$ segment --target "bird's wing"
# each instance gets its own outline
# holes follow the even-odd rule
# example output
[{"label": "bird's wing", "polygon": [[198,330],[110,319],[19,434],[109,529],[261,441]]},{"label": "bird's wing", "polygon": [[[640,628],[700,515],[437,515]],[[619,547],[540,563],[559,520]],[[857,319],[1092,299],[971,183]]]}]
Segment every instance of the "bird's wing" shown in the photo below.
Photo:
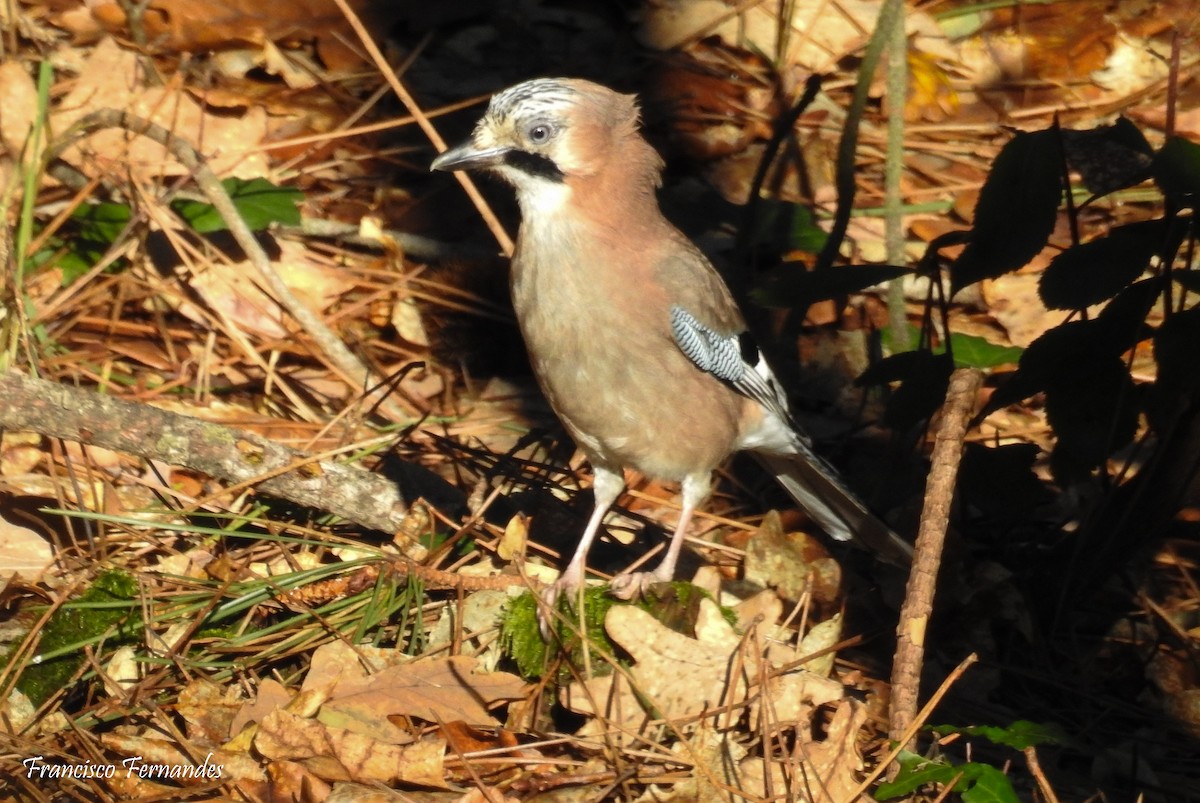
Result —
[{"label": "bird's wing", "polygon": [[739,393],[758,402],[782,421],[792,424],[785,396],[765,359],[748,331],[731,334],[723,334],[704,324],[680,304],[670,307],[670,324],[673,337],[680,350],[699,368],[724,382]]}]

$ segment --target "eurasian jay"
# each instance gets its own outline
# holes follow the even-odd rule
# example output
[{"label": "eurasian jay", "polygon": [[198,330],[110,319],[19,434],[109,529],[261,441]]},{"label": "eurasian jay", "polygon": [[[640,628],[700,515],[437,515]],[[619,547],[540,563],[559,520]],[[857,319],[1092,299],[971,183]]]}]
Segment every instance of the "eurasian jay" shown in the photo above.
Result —
[{"label": "eurasian jay", "polygon": [[656,197],[663,161],[641,134],[636,98],[579,79],[536,79],[495,94],[468,142],[438,155],[431,170],[489,169],[514,187],[522,216],[511,268],[511,292],[516,315],[539,385],[560,419],[593,466],[595,506],[567,569],[543,597],[549,602],[583,584],[587,554],[609,508],[624,489],[623,468],[633,468],[648,476],[682,483],[682,510],[664,558],[652,572],[618,575],[611,586],[617,595],[631,598],[652,583],[671,581],[692,515],[709,495],[713,471],[737,450],[751,450],[762,459],[785,489],[831,537],[841,540],[857,538],[892,562],[907,563],[912,548],[872,515],[812,450],[810,439],[794,425],[783,390],[751,338],[730,290],[700,250],[662,215]]}]

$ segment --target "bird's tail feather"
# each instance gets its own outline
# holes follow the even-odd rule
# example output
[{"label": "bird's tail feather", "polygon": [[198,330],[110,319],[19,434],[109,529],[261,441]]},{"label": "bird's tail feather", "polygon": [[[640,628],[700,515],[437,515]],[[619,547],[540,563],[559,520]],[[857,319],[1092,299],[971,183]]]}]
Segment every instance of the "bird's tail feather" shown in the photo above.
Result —
[{"label": "bird's tail feather", "polygon": [[834,469],[814,454],[802,452],[790,455],[783,455],[755,452],[756,456],[794,500],[832,537],[838,540],[856,540],[888,562],[904,568],[911,564],[912,546],[872,513],[842,482]]}]

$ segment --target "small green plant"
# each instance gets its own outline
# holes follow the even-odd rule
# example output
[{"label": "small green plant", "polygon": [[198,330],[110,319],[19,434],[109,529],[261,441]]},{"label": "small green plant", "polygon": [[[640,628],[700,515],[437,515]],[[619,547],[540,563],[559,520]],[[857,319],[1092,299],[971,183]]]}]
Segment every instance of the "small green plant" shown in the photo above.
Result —
[{"label": "small green plant", "polygon": [[[48,238],[45,244],[30,260],[29,268],[52,264],[62,269],[62,285],[69,285],[94,267],[123,235],[134,219],[133,209],[127,204],[109,202],[83,204],[68,219],[60,232]],[[251,231],[262,231],[274,223],[296,225],[301,221],[298,206],[303,196],[298,190],[275,185],[263,178],[243,179],[233,177],[221,181]],[[226,230],[228,226],[212,204],[189,199],[175,199],[169,206],[196,234],[206,235]],[[125,264],[117,260],[112,267],[119,270]]]},{"label": "small green plant", "polygon": [[[136,601],[139,589],[137,582],[131,575],[115,570],[102,572],[83,593],[64,604],[51,615],[44,628],[38,646],[39,653],[36,659],[25,667],[16,686],[36,706],[67,685],[84,660],[84,647],[103,641],[110,647],[130,642],[140,635],[141,620]],[[11,653],[2,660],[5,665],[13,659]]]},{"label": "small green plant", "polygon": [[[605,616],[614,605],[633,604],[649,612],[665,625],[677,632],[691,635],[700,600],[712,597],[701,588],[686,582],[673,582],[651,587],[645,595],[634,603],[624,603],[612,596],[607,587],[590,587],[584,590],[582,624],[574,605],[574,599],[560,598],[558,602],[558,615],[552,623],[553,635],[549,645],[543,637],[539,626],[538,603],[532,592],[523,594],[508,602],[500,627],[501,648],[516,664],[521,675],[526,678],[539,678],[544,675],[549,661],[558,651],[559,645],[572,666],[584,665],[584,641],[580,634],[586,637],[587,648],[595,654],[611,656],[617,652],[604,627]],[[737,618],[730,609],[721,608],[722,614],[731,625]],[[593,669],[603,672],[607,664],[603,661],[592,663]],[[571,674],[565,666],[562,680],[570,680]]]},{"label": "small green plant", "polygon": [[[874,797],[878,800],[888,800],[913,794],[925,785],[939,785],[948,791],[958,791],[964,803],[1017,803],[1021,800],[1007,775],[992,765],[975,761],[956,764],[944,758],[933,760],[904,750],[897,758],[901,771],[895,780],[882,784],[875,790]],[[1047,725],[1021,720],[1005,728],[990,726],[973,726],[960,728],[955,726],[936,726],[929,729],[943,737],[953,734],[986,739],[994,744],[1020,751],[1042,744],[1060,744],[1066,741],[1060,728],[1054,725]]]},{"label": "small green plant", "polygon": [[[275,185],[263,178],[244,179],[236,178],[226,178],[222,183],[249,228],[253,231],[263,230],[272,224],[297,225],[301,222],[298,205],[304,198],[299,190]],[[229,226],[211,204],[187,199],[171,201],[170,207],[198,233],[205,234],[226,230]]]},{"label": "small green plant", "polygon": [[[538,616],[538,601],[531,591],[515,598],[508,603],[500,627],[501,648],[516,663],[519,673],[526,678],[537,678],[542,676],[553,653],[540,632]],[[558,611],[562,615],[553,622],[555,644],[561,644],[564,651],[573,658],[582,659],[582,641],[579,632],[585,635],[590,648],[611,656],[613,647],[604,630],[604,619],[609,609],[620,602],[610,595],[605,587],[590,587],[583,592],[582,631],[579,625],[581,619],[571,603],[565,596],[559,600]]]}]

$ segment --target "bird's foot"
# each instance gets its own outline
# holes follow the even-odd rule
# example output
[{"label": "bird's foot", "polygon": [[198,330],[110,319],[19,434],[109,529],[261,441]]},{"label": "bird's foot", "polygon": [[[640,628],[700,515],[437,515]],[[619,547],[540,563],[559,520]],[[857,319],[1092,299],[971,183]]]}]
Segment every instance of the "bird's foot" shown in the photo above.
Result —
[{"label": "bird's foot", "polygon": [[568,569],[553,583],[547,586],[539,592],[540,601],[537,613],[540,633],[545,641],[550,642],[554,629],[554,619],[558,614],[558,602],[565,595],[567,599],[575,599],[583,582],[583,578],[573,573]]},{"label": "bird's foot", "polygon": [[644,596],[649,588],[657,584],[671,582],[673,573],[664,574],[657,570],[649,572],[638,572],[618,575],[612,579],[610,586],[610,593],[619,599],[628,601]]}]

